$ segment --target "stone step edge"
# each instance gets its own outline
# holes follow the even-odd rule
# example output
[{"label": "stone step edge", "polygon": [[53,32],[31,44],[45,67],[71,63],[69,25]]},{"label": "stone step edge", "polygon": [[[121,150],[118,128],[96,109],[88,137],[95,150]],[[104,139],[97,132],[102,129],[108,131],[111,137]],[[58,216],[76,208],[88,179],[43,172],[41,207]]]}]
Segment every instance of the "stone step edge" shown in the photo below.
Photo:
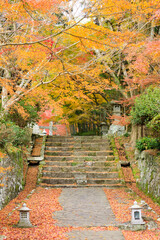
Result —
[{"label": "stone step edge", "polygon": [[66,141],[55,141],[51,140],[53,141],[46,140],[46,144],[52,144],[54,146],[58,144],[64,145],[62,144],[69,145],[74,145],[75,143],[75,142],[70,140]]},{"label": "stone step edge", "polygon": [[[117,168],[116,164],[114,165],[109,165],[105,166],[101,165],[90,165],[92,166],[88,165],[83,166],[78,164],[76,165],[47,165],[43,166],[43,168],[48,167],[54,167],[65,168],[65,167],[69,169],[72,167],[73,168],[81,168],[79,167],[86,169],[93,168],[91,167],[96,168],[108,168],[113,167]],[[34,160],[33,158],[32,162]]]},{"label": "stone step edge", "polygon": [[[58,152],[63,151],[69,151],[69,152],[73,150],[75,152],[82,152],[82,151],[86,152],[95,151],[93,152],[101,151],[105,152],[107,151],[111,151],[113,152],[109,147],[105,146],[105,149],[101,149],[95,150],[94,148],[95,148],[97,147],[93,147],[93,148],[92,150],[92,147],[88,147],[84,148],[82,147],[66,146],[49,146],[45,145],[45,151],[53,151],[57,150]],[[56,150],[51,150],[53,148]],[[41,146],[40,143],[39,145]]]},{"label": "stone step edge", "polygon": [[[74,151],[74,152],[87,152],[88,153],[89,152],[93,153],[93,152],[97,153],[95,152],[102,152],[107,153],[105,152],[109,153],[107,152],[111,153],[109,152],[113,153],[113,151],[111,150],[105,150],[107,151],[101,150],[99,150],[95,151],[97,150],[85,151],[86,150],[82,151],[84,150],[80,151],[75,151],[74,150],[73,148],[73,151],[69,151],[67,149],[66,152],[73,152]],[[48,151],[50,150],[45,150],[45,152],[58,152],[59,153],[64,152],[62,150],[58,151],[50,151],[52,150]]]},{"label": "stone step edge", "polygon": [[[111,168],[116,169],[117,169],[117,173],[119,170],[116,166],[111,167],[113,166],[100,167],[102,166],[88,166],[90,167],[87,166],[86,168],[88,171],[93,168],[96,168],[95,171],[98,167],[98,169],[113,169]],[[71,170],[78,168],[82,168],[81,167],[73,166],[61,166],[55,165],[57,166],[48,165],[50,166],[46,166],[47,169],[47,167],[52,168],[52,167],[55,168],[61,168],[59,169],[63,168],[64,169],[65,168],[69,170],[70,170],[71,167]],[[46,171],[48,170],[45,170],[45,166],[43,166],[43,171]],[[54,172],[54,170],[51,170],[51,172]],[[92,171],[94,171],[93,169]],[[84,168],[83,169],[84,171]]]},{"label": "stone step edge", "polygon": [[94,162],[99,163],[117,163],[114,161],[104,161],[106,160],[102,161],[97,160],[93,161],[84,161],[86,160],[82,161],[84,160],[79,161],[81,160],[73,161],[75,160],[71,160],[65,161],[67,160],[61,161],[62,160],[58,161],[59,160],[53,161],[49,161],[44,159],[45,163],[55,163],[55,162],[59,163],[63,162],[61,163],[75,163],[73,162],[78,163],[84,163],[91,162],[96,163]]},{"label": "stone step edge", "polygon": [[[118,173],[116,171],[112,172],[87,172],[89,171],[85,172],[76,172],[72,171],[71,174],[73,173],[80,174],[89,174],[87,173],[92,174],[107,174]],[[65,175],[66,172],[61,172],[50,171],[44,170],[43,173],[51,173],[60,174],[64,173]],[[71,172],[67,172],[68,173],[69,173]]]},{"label": "stone step edge", "polygon": [[[98,142],[107,143],[110,145],[110,142],[107,140],[106,140],[96,139],[98,140],[94,139],[93,141],[89,142],[90,141],[77,140],[73,138],[69,138],[71,139],[66,139],[65,140],[72,140],[72,142],[74,142],[76,144],[93,144],[91,143],[96,144],[97,142],[100,143]],[[46,139],[47,142],[52,142],[53,143],[54,142],[55,143],[55,139],[56,140],[57,140],[57,143],[62,143],[62,140],[64,140],[65,139],[56,139],[55,138],[53,139]],[[66,143],[68,141],[64,141],[63,143]],[[53,142],[52,140],[53,140],[54,140]]]},{"label": "stone step edge", "polygon": [[81,185],[77,184],[79,185],[75,184],[50,184],[40,183],[39,186],[46,188],[79,188],[77,187],[83,188],[94,187],[109,188],[126,188],[126,186],[122,184],[91,184]]},{"label": "stone step edge", "polygon": [[[120,181],[124,179],[120,178],[87,178],[87,179],[91,180],[95,180],[93,181],[98,180],[119,180]],[[67,177],[63,178],[59,178],[47,177],[43,176],[41,179],[41,180],[46,179],[48,179],[53,180],[51,179],[56,180],[54,179],[61,180],[59,179],[64,180],[75,180],[75,178],[65,178]],[[83,176],[83,173],[82,174]]]},{"label": "stone step edge", "polygon": [[113,155],[103,156],[94,156],[82,155],[78,156],[74,155],[68,155],[64,156],[66,155],[61,156],[55,155],[56,156],[52,155],[48,156],[50,155],[44,155],[44,157],[50,157],[55,158],[53,157],[58,158],[64,158],[62,159],[71,157],[74,158],[72,157],[77,158],[95,158],[93,157],[98,158],[107,158],[105,159],[110,158],[114,158],[114,156]]},{"label": "stone step edge", "polygon": [[118,169],[116,165],[109,166],[108,164],[108,166],[104,166],[98,165],[99,166],[95,165],[89,166],[90,165],[86,166],[82,166],[77,164],[76,166],[72,165],[74,166],[70,165],[53,165],[43,166],[43,169],[47,168],[45,167],[52,168],[50,167],[56,168],[54,167],[58,168],[56,167],[61,168],[71,169],[71,171],[74,167],[76,169],[77,168],[88,169],[88,170],[92,168],[109,168],[109,169],[113,167],[113,168],[117,168]]}]

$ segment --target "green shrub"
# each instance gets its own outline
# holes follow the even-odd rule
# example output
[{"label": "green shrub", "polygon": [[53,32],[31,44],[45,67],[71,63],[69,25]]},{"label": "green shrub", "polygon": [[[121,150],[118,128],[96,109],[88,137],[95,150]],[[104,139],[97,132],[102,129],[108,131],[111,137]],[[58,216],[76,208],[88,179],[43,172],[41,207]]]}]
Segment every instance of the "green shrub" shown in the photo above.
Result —
[{"label": "green shrub", "polygon": [[31,133],[29,129],[27,128],[21,128],[17,125],[14,123],[10,121],[1,120],[0,125],[0,146],[3,148],[5,148],[5,145],[9,143],[10,143],[14,146],[25,145],[29,145],[30,140],[31,136]]},{"label": "green shrub", "polygon": [[129,137],[130,135],[127,131],[124,135],[124,137]]},{"label": "green shrub", "polygon": [[134,106],[131,110],[131,115],[132,123],[135,124],[141,125],[149,123],[152,119],[153,119],[159,114],[160,96],[160,88],[158,87],[149,87],[143,94],[136,98]]},{"label": "green shrub", "polygon": [[146,150],[149,149],[160,149],[160,139],[154,138],[144,137],[136,141],[136,148],[140,151]]},{"label": "green shrub", "polygon": [[96,131],[90,131],[86,132],[76,133],[75,136],[91,136],[98,135],[98,132]]},{"label": "green shrub", "polygon": [[148,124],[147,126],[157,132],[160,132],[160,113],[154,117]]}]

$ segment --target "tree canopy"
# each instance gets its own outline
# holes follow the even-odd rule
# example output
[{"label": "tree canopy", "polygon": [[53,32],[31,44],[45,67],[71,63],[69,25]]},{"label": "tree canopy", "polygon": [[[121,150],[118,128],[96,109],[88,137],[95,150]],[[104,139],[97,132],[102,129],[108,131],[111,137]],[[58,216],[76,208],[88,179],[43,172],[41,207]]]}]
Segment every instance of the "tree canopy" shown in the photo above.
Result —
[{"label": "tree canopy", "polygon": [[1,109],[2,115],[14,108],[22,115],[27,118],[27,112],[19,101],[26,99],[31,106],[35,107],[38,101],[41,106],[41,110],[51,106],[56,109],[63,106],[68,101],[75,102],[82,107],[83,98],[86,103],[84,113],[87,113],[90,105],[96,104],[95,99],[95,95],[99,99],[101,103],[108,101],[108,91],[115,90],[120,93],[121,98],[125,99],[125,105],[132,105],[135,97],[151,84],[159,84],[159,65],[158,67],[160,53],[159,26],[159,0],[129,1],[130,0],[102,1],[92,0],[84,4],[80,13],[76,14],[75,12],[77,1],[70,2],[62,0],[37,1],[29,0],[22,0],[10,1],[2,0],[0,8],[0,74],[1,96]]},{"label": "tree canopy", "polygon": [[131,111],[131,115],[133,123],[136,124],[146,124],[148,123],[158,115],[159,115],[160,111],[160,88],[151,87],[147,89],[143,94],[136,98],[134,106]]}]

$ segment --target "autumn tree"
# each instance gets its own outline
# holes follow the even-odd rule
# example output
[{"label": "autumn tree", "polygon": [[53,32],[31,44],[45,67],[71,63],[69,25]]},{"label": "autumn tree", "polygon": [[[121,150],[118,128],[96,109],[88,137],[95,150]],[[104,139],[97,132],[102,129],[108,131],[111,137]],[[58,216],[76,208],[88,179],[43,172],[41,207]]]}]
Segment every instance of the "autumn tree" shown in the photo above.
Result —
[{"label": "autumn tree", "polygon": [[[37,96],[43,95],[45,91],[52,97],[53,105],[64,102],[61,100],[67,96],[75,98],[89,98],[89,96],[95,94],[103,99],[107,97],[106,92],[114,89],[120,92],[120,96],[126,99],[128,104],[132,103],[135,96],[143,91],[143,87],[157,81],[156,75],[158,56],[155,55],[155,50],[149,52],[150,58],[148,59],[147,49],[154,46],[158,45],[159,0],[139,1],[118,0],[114,1],[97,1],[93,0],[85,4],[82,14],[77,15],[73,12],[75,1],[72,1],[73,4],[54,0],[44,1],[20,0],[22,1],[2,1],[0,9],[1,13],[1,63],[2,109],[6,112],[21,99],[27,94],[31,95],[33,90],[37,91]],[[146,54],[142,59],[143,52],[145,48]],[[144,73],[144,68],[148,68]]]},{"label": "autumn tree", "polygon": [[[28,94],[32,97],[33,92],[37,91],[37,96],[44,95],[44,92],[41,86],[55,81],[59,77],[68,74],[72,75],[74,71],[68,68],[64,64],[64,59],[61,59],[61,55],[64,51],[77,43],[73,41],[64,43],[59,36],[77,24],[75,21],[66,27],[66,29],[61,28],[58,24],[60,11],[59,9],[60,1],[46,1],[42,0],[40,1],[3,1],[0,8],[1,14],[1,39],[0,37],[1,58],[0,67],[1,71],[0,75],[1,75],[0,83],[1,87],[1,103],[3,112],[8,112],[11,107],[16,105],[22,98]],[[21,109],[18,105],[17,109]]]}]

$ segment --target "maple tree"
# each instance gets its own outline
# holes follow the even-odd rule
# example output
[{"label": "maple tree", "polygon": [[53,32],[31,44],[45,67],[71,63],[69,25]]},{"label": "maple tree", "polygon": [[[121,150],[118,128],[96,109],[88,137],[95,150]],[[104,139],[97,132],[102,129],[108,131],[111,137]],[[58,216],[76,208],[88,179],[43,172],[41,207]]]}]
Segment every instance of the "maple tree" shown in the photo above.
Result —
[{"label": "maple tree", "polygon": [[[71,117],[69,122],[75,122],[93,119],[94,123],[100,122],[100,118],[96,116],[95,120],[92,113],[99,110],[104,105],[105,110],[107,101],[111,97],[110,92],[114,90],[119,92],[118,100],[125,99],[125,104],[129,106],[133,104],[136,96],[142,93],[151,84],[159,84],[159,55],[160,57],[159,22],[160,15],[159,8],[159,0],[137,0],[133,1],[125,0],[104,0],[100,1],[92,0],[87,4],[83,10],[84,14],[80,17],[75,17],[72,10],[74,6],[68,6],[67,1],[55,0],[41,0],[37,1],[33,0],[16,0],[10,1],[1,0],[0,9],[0,58],[1,114],[4,118],[4,113],[8,113],[12,114],[15,112],[21,115],[25,121],[29,116],[25,108],[21,105],[21,101],[25,101],[26,107],[30,105],[35,108],[38,102],[42,111],[48,107],[58,108],[63,106],[64,111],[58,112],[62,116],[64,114]],[[48,230],[49,239],[51,232],[57,238],[56,234],[61,235],[61,230],[51,225],[47,215],[45,221],[48,220],[51,231]],[[45,235],[46,225],[42,225],[41,232]],[[16,231],[18,237],[22,238],[23,232]],[[35,224],[40,224],[38,215],[35,220]],[[7,234],[8,229],[3,229],[4,234]],[[16,232],[10,228],[11,235]],[[42,199],[46,194],[41,191]],[[82,112],[79,116],[77,113],[78,110]],[[10,223],[14,223],[14,216]],[[112,206],[115,209],[117,203]],[[64,14],[64,10],[69,12]],[[72,4],[76,4],[74,0]],[[139,234],[134,234],[134,237]],[[66,107],[67,104],[71,106]],[[35,199],[35,206],[37,203]],[[45,219],[44,210],[43,215]]]},{"label": "maple tree", "polygon": [[[44,96],[44,91],[40,86],[54,81],[57,77],[66,73],[63,68],[63,64],[60,57],[55,53],[62,50],[62,46],[60,46],[58,35],[62,34],[65,30],[59,29],[56,25],[58,19],[55,15],[59,13],[58,7],[60,3],[59,1],[47,1],[47,3],[41,0],[37,2],[33,1],[2,1],[0,10],[1,12],[1,39],[0,37],[1,59],[0,65],[1,73],[0,83],[2,88],[1,95],[2,108],[4,112],[8,112],[10,108],[27,94],[29,94],[31,99],[33,92],[35,95],[35,88],[37,93],[37,97],[40,95]],[[23,108],[17,107],[18,111]],[[73,24],[67,28],[69,28],[75,25]],[[59,72],[56,70],[59,69]]]},{"label": "maple tree", "polygon": [[[135,96],[143,92],[143,89],[153,83],[158,83],[159,39],[158,40],[159,27],[159,1],[138,1],[130,1],[124,0],[118,1],[101,1],[101,2],[93,0],[85,4],[79,15],[73,14],[75,1],[71,4],[66,1],[51,0],[46,2],[43,0],[38,1],[26,0],[19,1],[2,1],[0,9],[1,13],[1,29],[0,48],[1,60],[0,64],[1,68],[1,77],[0,82],[2,89],[1,93],[2,107],[3,111],[7,113],[13,105],[24,116],[27,114],[18,102],[28,94],[32,100],[32,93],[38,97],[44,95],[42,106],[46,106],[47,101],[51,103],[51,97],[53,109],[65,102],[66,97],[73,101],[78,101],[84,99],[89,103],[86,107],[85,111],[86,113],[92,97],[92,103],[95,95],[105,100],[108,96],[107,90],[115,89],[116,91],[120,92],[120,96],[126,99],[126,104],[132,104]],[[29,104],[36,106],[35,97]]]},{"label": "maple tree", "polygon": [[[89,92],[98,94],[105,95],[104,89],[115,89],[120,92],[121,96],[125,99],[125,105],[133,105],[135,97],[143,92],[145,88],[152,84],[159,84],[159,69],[158,65],[159,59],[159,19],[159,1],[116,1],[115,5],[112,1],[100,1],[102,3],[91,1],[95,3],[92,17],[93,21],[90,21],[85,24],[79,24],[72,29],[70,29],[68,34],[76,39],[81,41],[81,50],[90,51],[93,55],[92,60],[95,59],[86,71],[76,77],[81,80],[82,83],[87,80]],[[104,82],[99,76],[103,74],[104,78]],[[89,79],[92,83],[92,84],[88,83]],[[93,82],[97,84],[93,87]]]}]

